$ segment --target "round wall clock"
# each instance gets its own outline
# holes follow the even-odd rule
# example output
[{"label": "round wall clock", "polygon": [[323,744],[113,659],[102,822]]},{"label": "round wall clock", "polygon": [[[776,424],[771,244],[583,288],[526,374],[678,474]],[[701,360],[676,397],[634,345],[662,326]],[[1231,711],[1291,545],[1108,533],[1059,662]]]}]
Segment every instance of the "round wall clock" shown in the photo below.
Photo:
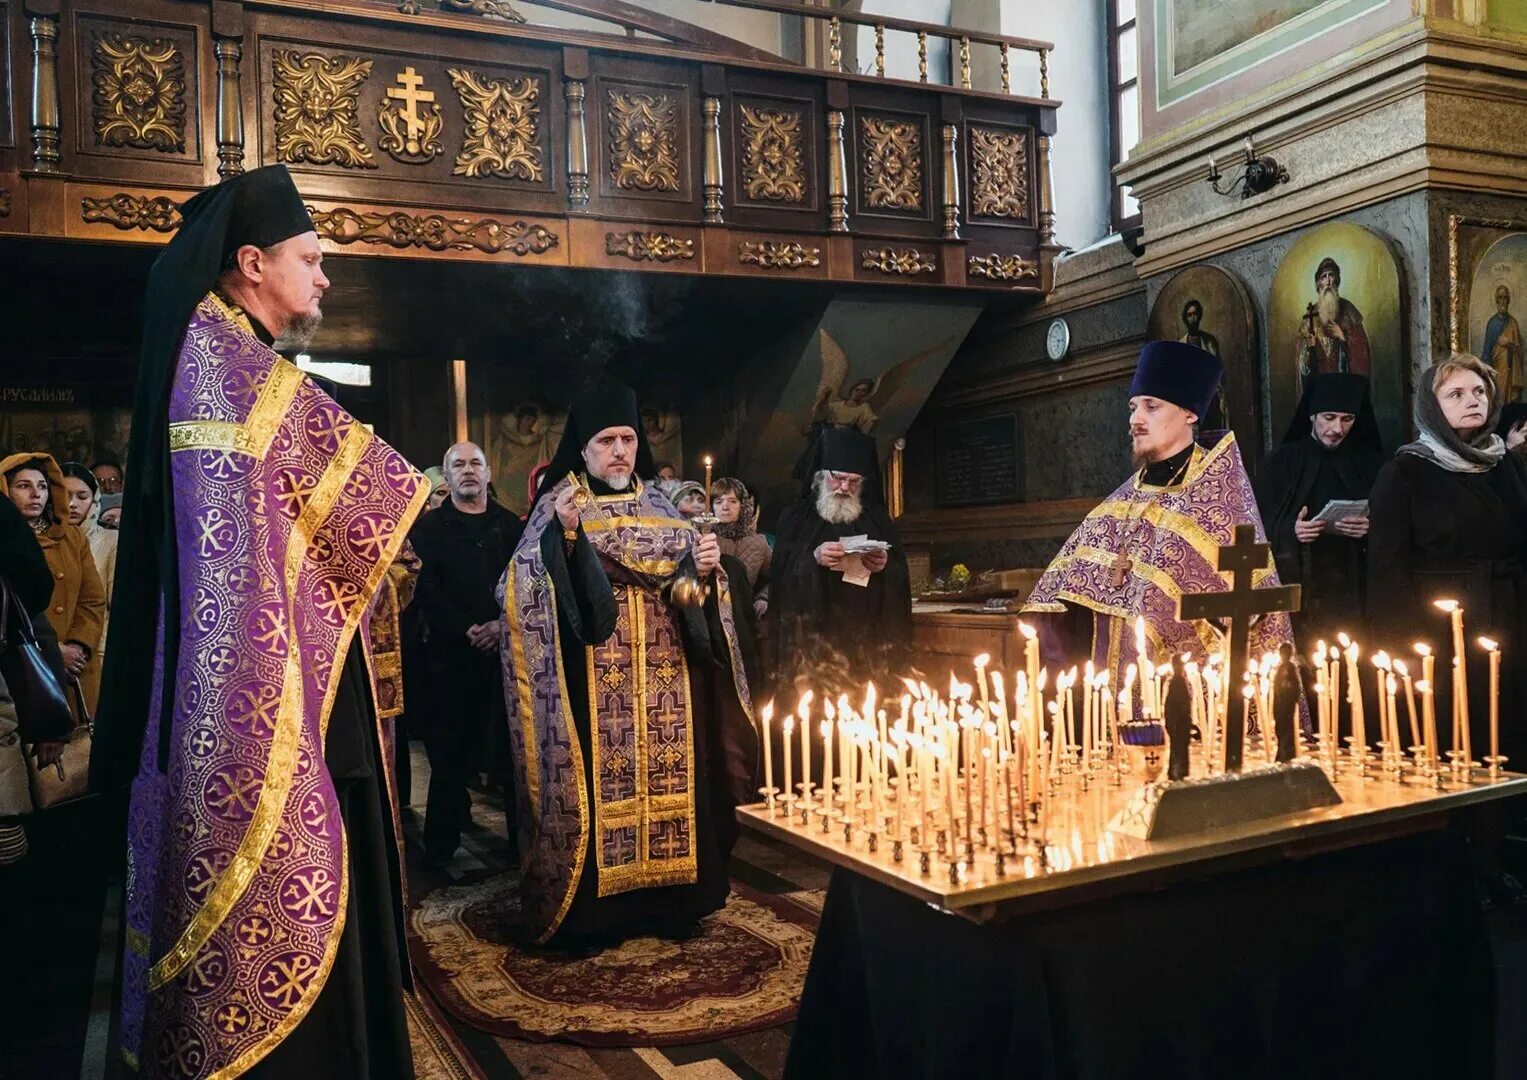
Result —
[{"label": "round wall clock", "polygon": [[1049,325],[1045,339],[1047,355],[1053,361],[1057,361],[1065,357],[1069,349],[1070,343],[1070,326],[1064,318],[1056,318]]}]

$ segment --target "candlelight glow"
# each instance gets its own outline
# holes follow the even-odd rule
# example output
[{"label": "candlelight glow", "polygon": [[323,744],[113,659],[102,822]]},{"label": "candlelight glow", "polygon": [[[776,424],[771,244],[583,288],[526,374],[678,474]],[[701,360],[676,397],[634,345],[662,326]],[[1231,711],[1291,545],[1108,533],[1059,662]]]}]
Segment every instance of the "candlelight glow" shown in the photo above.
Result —
[{"label": "candlelight glow", "polygon": [[1350,646],[1351,640],[1345,632],[1339,632],[1337,636],[1340,647],[1344,650]]},{"label": "candlelight glow", "polygon": [[1019,621],[1018,626],[1020,634],[1027,639],[1034,639],[1036,635],[1036,631],[1026,623]]},{"label": "candlelight glow", "polygon": [[1451,613],[1459,608],[1459,602],[1453,599],[1441,599],[1434,601],[1434,606],[1440,610],[1447,613]]},{"label": "candlelight glow", "polygon": [[1393,665],[1395,672],[1402,678],[1408,676],[1408,669],[1404,661],[1398,658],[1393,658]]},{"label": "candlelight glow", "polygon": [[1499,647],[1497,642],[1489,638],[1481,636],[1477,640],[1479,645],[1487,651],[1492,652],[1496,651]]},{"label": "candlelight glow", "polygon": [[1424,658],[1431,655],[1431,650],[1429,646],[1424,643],[1418,642],[1413,644],[1413,650],[1420,656]]},{"label": "candlelight glow", "polygon": [[990,657],[988,653],[982,653],[973,658],[973,665],[979,669],[986,667],[990,661]]},{"label": "candlelight glow", "polygon": [[774,710],[773,699],[763,705],[762,710],[762,719],[765,724],[769,723],[772,718]]}]

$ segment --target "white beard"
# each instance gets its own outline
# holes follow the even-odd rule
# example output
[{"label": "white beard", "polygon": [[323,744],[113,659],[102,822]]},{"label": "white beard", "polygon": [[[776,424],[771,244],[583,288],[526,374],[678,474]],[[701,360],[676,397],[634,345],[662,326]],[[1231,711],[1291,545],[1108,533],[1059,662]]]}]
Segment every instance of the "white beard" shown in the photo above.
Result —
[{"label": "white beard", "polygon": [[1317,298],[1317,310],[1322,323],[1330,324],[1335,322],[1340,310],[1340,298],[1337,289],[1334,288],[1321,292]]},{"label": "white beard", "polygon": [[863,512],[862,499],[859,495],[840,495],[825,488],[818,492],[816,503],[817,514],[825,521],[831,524],[844,525],[857,521]]},{"label": "white beard", "polygon": [[591,474],[614,491],[621,492],[625,491],[630,485],[633,472],[627,472],[619,475],[603,476],[593,474],[591,469]]}]

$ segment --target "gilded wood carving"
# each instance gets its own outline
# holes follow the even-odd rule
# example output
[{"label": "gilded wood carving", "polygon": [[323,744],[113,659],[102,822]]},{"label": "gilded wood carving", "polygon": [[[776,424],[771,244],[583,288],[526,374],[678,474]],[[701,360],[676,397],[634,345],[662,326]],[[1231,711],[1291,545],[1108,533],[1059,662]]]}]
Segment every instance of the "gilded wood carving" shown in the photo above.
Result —
[{"label": "gilded wood carving", "polygon": [[749,199],[801,204],[806,198],[806,176],[804,146],[804,117],[800,111],[741,106],[743,144],[742,173],[745,194]]},{"label": "gilded wood carving", "polygon": [[1027,220],[1029,216],[1029,168],[1026,136],[1021,132],[979,127],[972,125],[970,131],[972,215]]},{"label": "gilded wood carving", "polygon": [[937,268],[936,255],[913,248],[881,248],[863,250],[861,257],[861,268],[868,270],[875,270],[886,275],[909,276],[935,272]]},{"label": "gilded wood carving", "polygon": [[147,197],[120,193],[106,198],[83,197],[81,201],[82,220],[87,223],[107,223],[123,231],[134,230],[167,233],[175,230],[181,222],[176,201],[166,197]]},{"label": "gilded wood carving", "polygon": [[433,91],[425,89],[423,77],[410,65],[395,77],[396,85],[387,87],[379,107],[378,121],[384,132],[378,144],[395,159],[401,162],[419,164],[426,163],[445,150],[439,138],[443,129],[443,119]]},{"label": "gilded wood carving", "polygon": [[993,254],[985,256],[970,256],[967,261],[967,271],[969,276],[1004,282],[1040,277],[1040,269],[1037,261],[1026,259],[1018,255],[1004,255]]},{"label": "gilded wood carving", "polygon": [[621,190],[676,192],[680,190],[679,133],[679,101],[670,94],[658,92],[646,93],[609,89],[608,94],[608,125],[611,181]]},{"label": "gilded wood carving", "polygon": [[922,133],[919,123],[892,120],[881,116],[866,115],[861,117],[861,166],[863,189],[862,204],[869,208],[920,212],[924,206],[922,187],[923,156]]},{"label": "gilded wood carving", "polygon": [[520,220],[505,222],[492,218],[448,218],[439,214],[417,215],[404,212],[364,213],[344,207],[323,211],[309,207],[319,237],[341,245],[357,243],[402,249],[421,248],[437,252],[475,250],[491,254],[507,253],[520,256],[543,253],[557,246],[560,238],[541,225]]},{"label": "gilded wood carving", "polygon": [[465,128],[464,144],[452,170],[454,175],[473,177],[491,176],[535,182],[544,181],[542,150],[537,139],[540,114],[540,80],[530,76],[518,76],[511,79],[495,79],[465,69],[451,68],[448,72],[462,103]]},{"label": "gilded wood carving", "polygon": [[360,130],[358,111],[359,89],[371,72],[374,62],[344,55],[332,57],[277,48],[273,54],[273,84],[276,155],[278,161],[370,169],[378,166]]},{"label": "gilded wood carving", "polygon": [[624,233],[606,233],[606,254],[623,256],[634,261],[670,262],[677,260],[691,260],[695,258],[695,242],[691,239],[680,238],[668,233],[633,231]]},{"label": "gilded wood carving", "polygon": [[738,259],[740,263],[754,265],[767,269],[786,269],[791,270],[820,267],[821,263],[821,248],[807,246],[797,242],[783,242],[767,241],[749,242],[745,241],[738,244]]},{"label": "gilded wood carving", "polygon": [[179,45],[171,39],[98,32],[93,35],[92,74],[95,131],[98,144],[176,153],[185,149],[185,63]]}]

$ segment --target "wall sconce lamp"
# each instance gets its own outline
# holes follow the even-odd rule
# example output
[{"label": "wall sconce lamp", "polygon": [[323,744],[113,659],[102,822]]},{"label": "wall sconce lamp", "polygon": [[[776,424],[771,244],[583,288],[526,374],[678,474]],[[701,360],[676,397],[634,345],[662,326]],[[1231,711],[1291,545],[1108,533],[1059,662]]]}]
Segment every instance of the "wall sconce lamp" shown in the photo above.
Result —
[{"label": "wall sconce lamp", "polygon": [[1256,156],[1251,136],[1247,135],[1244,144],[1244,160],[1234,175],[1227,178],[1222,176],[1219,166],[1211,154],[1208,159],[1209,173],[1207,179],[1214,191],[1223,196],[1231,195],[1239,184],[1241,198],[1245,199],[1265,193],[1277,185],[1287,183],[1289,178],[1288,170],[1270,156]]}]

